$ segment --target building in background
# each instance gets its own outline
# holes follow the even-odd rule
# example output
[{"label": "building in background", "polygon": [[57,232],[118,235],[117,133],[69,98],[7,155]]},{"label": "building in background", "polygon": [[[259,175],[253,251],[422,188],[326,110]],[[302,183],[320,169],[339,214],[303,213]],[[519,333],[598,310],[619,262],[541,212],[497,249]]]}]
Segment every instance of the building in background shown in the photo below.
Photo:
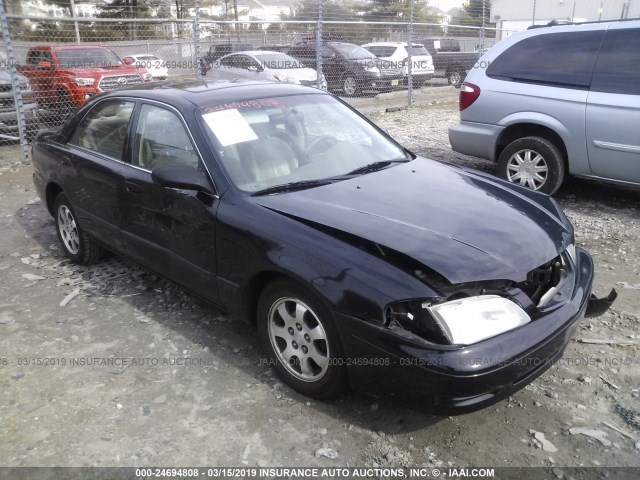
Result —
[{"label": "building in background", "polygon": [[492,0],[490,14],[491,22],[495,22],[498,30],[497,40],[505,37],[516,31],[524,30],[533,24],[546,24],[552,20],[581,22],[582,21],[594,21],[615,20],[623,18],[640,18],[640,0]]}]

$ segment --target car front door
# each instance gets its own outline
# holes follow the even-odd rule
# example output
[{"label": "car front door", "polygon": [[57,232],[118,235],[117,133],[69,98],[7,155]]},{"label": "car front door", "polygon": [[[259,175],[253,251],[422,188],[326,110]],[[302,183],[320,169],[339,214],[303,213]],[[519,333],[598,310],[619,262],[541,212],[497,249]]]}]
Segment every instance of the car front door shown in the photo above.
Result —
[{"label": "car front door", "polygon": [[152,103],[142,103],[135,117],[134,134],[131,144],[129,162],[125,167],[123,178],[123,193],[121,197],[122,231],[127,252],[132,258],[200,295],[215,302],[217,298],[215,246],[216,209],[219,201],[216,196],[200,192],[167,188],[153,182],[152,171],[159,167],[182,166],[195,169],[213,183],[182,118],[177,111],[165,105]]},{"label": "car front door", "polygon": [[60,147],[60,151],[56,152],[62,162],[72,166],[77,173],[68,177],[66,186],[67,194],[75,208],[78,219],[84,229],[97,238],[103,240],[113,248],[122,250],[123,246],[120,232],[121,222],[119,199],[124,167],[123,159],[132,115],[135,103],[127,100],[109,99],[97,104],[85,115],[66,145]]},{"label": "car front door", "polygon": [[600,177],[626,182],[640,183],[640,28],[625,28],[624,22],[610,27],[606,34],[599,53],[587,100],[586,115],[586,137],[589,162],[592,173]]}]

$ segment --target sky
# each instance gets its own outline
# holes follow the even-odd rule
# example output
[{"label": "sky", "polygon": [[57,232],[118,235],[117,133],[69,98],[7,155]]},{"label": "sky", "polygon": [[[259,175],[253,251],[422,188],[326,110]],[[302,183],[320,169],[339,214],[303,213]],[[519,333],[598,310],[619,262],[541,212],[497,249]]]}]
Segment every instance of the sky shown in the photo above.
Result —
[{"label": "sky", "polygon": [[437,7],[446,12],[450,9],[456,7],[461,7],[463,3],[463,0],[431,0],[427,3],[431,6]]}]

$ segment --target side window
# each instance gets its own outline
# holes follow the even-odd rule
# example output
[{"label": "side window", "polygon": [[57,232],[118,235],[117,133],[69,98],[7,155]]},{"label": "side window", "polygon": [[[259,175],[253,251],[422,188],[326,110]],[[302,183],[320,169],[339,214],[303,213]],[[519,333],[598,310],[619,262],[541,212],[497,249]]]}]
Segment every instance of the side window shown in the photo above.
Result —
[{"label": "side window", "polygon": [[134,106],[134,102],[116,101],[106,101],[98,104],[87,114],[78,126],[71,139],[70,143],[116,159],[122,161],[124,157],[124,151],[129,124]]},{"label": "side window", "polygon": [[50,52],[45,50],[32,50],[29,55],[28,64],[33,67],[38,67],[39,62],[46,62],[44,61],[52,62],[52,57]]},{"label": "side window", "polygon": [[141,108],[136,129],[132,161],[134,165],[150,170],[158,167],[173,166],[189,166],[195,169],[199,168],[199,159],[185,128],[179,117],[175,113],[160,107],[144,104]]},{"label": "side window", "polygon": [[606,33],[604,41],[599,53],[590,90],[609,93],[640,95],[640,29],[622,29],[620,30],[610,30]]},{"label": "side window", "polygon": [[604,30],[597,31],[554,33],[537,35],[525,39],[515,44],[498,56],[491,64],[487,70],[487,76],[529,83],[537,83],[556,86],[588,89],[595,64],[598,51],[604,34]]},{"label": "side window", "polygon": [[236,68],[238,63],[238,57],[234,55],[235,56],[226,57],[221,59],[220,62],[221,65],[227,67],[232,68]]}]

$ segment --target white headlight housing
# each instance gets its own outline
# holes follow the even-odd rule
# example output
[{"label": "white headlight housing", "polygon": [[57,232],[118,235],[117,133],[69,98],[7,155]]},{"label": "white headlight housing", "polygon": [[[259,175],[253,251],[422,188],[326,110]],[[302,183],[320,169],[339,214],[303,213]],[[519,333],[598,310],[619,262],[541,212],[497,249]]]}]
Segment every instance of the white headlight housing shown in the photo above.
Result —
[{"label": "white headlight housing", "polygon": [[444,333],[448,340],[453,344],[469,345],[500,334],[529,323],[531,319],[525,311],[512,301],[496,295],[482,295],[455,300],[431,306],[427,308]]},{"label": "white headlight housing", "polygon": [[364,69],[369,72],[374,73],[380,73],[380,71],[378,67],[374,66],[365,66]]},{"label": "white headlight housing", "polygon": [[74,77],[76,78],[73,78],[74,83],[79,86],[84,86],[88,87],[89,86],[93,86],[95,82],[95,78],[93,78]]}]

